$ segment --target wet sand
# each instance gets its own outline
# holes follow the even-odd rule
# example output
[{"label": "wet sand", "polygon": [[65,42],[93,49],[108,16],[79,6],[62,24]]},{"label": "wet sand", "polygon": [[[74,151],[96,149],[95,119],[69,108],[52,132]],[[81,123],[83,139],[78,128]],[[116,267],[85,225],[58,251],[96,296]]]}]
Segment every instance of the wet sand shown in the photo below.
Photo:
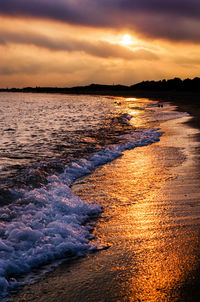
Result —
[{"label": "wet sand", "polygon": [[46,302],[77,301],[81,302],[90,301],[143,301],[147,302],[180,301],[199,301],[200,241],[200,171],[198,130],[191,128],[187,122],[188,118],[177,119],[162,123],[162,128],[165,132],[160,142],[144,147],[126,151],[123,157],[96,170],[93,174],[78,181],[73,187],[73,192],[89,202],[97,201],[104,206],[104,212],[96,224],[94,234],[104,243],[110,245],[109,249],[100,251],[80,259],[63,264],[34,285],[26,286],[10,299],[14,302],[30,301]]}]

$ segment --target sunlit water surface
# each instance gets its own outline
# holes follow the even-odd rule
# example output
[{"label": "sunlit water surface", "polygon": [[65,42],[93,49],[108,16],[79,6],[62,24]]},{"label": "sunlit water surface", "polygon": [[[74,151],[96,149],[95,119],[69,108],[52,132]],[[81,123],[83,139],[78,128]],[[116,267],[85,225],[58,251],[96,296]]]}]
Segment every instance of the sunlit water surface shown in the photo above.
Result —
[{"label": "sunlit water surface", "polygon": [[[76,281],[75,291],[69,289],[64,301],[95,301],[97,295],[101,301],[178,301],[179,293],[191,271],[196,269],[198,254],[199,206],[198,202],[199,192],[191,181],[191,174],[196,173],[194,159],[186,160],[197,146],[187,147],[188,141],[194,143],[195,132],[182,134],[177,122],[184,118],[185,114],[173,111],[173,107],[167,104],[162,108],[155,102],[143,99],[125,98],[108,98],[100,96],[80,96],[41,94],[0,94],[1,114],[0,118],[1,132],[0,155],[1,190],[0,227],[1,239],[0,243],[2,263],[0,273],[0,285],[3,295],[18,287],[21,274],[27,273],[38,266],[64,258],[81,256],[94,251],[110,248],[94,255],[91,261],[91,278],[89,284],[85,273],[88,268],[87,259],[79,263],[78,269],[69,273],[71,282]],[[188,182],[184,183],[185,179],[176,180],[178,167],[183,167],[187,163]],[[102,208],[103,212],[96,224],[95,233],[96,239],[91,234],[94,225],[85,223],[100,215]],[[161,127],[166,131],[158,144],[159,139],[162,134]],[[170,185],[177,185],[177,190],[171,190]],[[186,167],[180,174],[186,175]],[[195,189],[191,197],[191,187]],[[100,286],[103,277],[104,287]]]},{"label": "sunlit water surface", "polygon": [[[106,164],[123,155],[126,150],[151,144],[158,140],[162,133],[149,124],[148,117],[152,115],[148,107],[155,104],[149,101],[118,99],[98,96],[43,94],[1,93],[0,98],[0,129],[1,133],[0,140],[0,247],[0,296],[5,297],[9,291],[18,288],[22,280],[21,276],[30,272],[34,269],[61,259],[77,257],[106,247],[99,242],[92,242],[93,235],[91,234],[93,226],[89,223],[101,213],[102,209],[99,203],[90,204],[72,194],[71,187],[76,179],[92,173],[99,166]],[[133,111],[145,113],[147,117],[142,125],[132,123]]]},{"label": "sunlit water surface", "polygon": [[[95,301],[92,293],[96,293],[100,301],[143,301],[147,302],[180,301],[199,301],[199,287],[200,239],[199,234],[200,226],[199,151],[200,144],[197,139],[198,130],[192,129],[188,126],[183,124],[189,118],[183,118],[164,123],[161,127],[166,131],[159,143],[138,149],[127,151],[123,157],[108,165],[103,167],[82,182],[78,181],[74,187],[75,193],[87,200],[97,200],[107,208],[97,226],[96,231],[98,235],[110,245],[110,249],[99,255],[82,263],[78,275],[87,265],[91,267],[89,275],[93,283],[93,288],[90,292],[85,279],[78,281],[76,299],[80,297],[78,293],[86,291],[87,301]],[[103,290],[99,289],[101,285],[100,278],[104,283]],[[71,296],[72,302],[75,297],[72,292]],[[74,271],[74,278],[78,277]]]},{"label": "sunlit water surface", "polygon": [[13,94],[0,94],[0,177],[8,176],[36,162],[44,162],[46,163],[59,158],[66,160],[69,155],[77,157],[78,153],[88,152],[87,148],[98,147],[97,144],[105,144],[107,139],[117,134],[110,128],[121,127],[120,122],[116,119],[128,110],[123,110],[112,101],[108,101],[108,99],[103,97],[54,95],[50,94],[25,94],[17,93]]}]

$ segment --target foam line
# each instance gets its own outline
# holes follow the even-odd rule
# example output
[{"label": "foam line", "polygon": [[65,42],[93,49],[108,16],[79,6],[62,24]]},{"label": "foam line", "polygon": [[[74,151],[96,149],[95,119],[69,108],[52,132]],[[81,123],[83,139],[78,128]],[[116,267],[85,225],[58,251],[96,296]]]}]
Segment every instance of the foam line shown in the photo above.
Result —
[{"label": "foam line", "polygon": [[19,198],[13,203],[0,209],[0,216],[1,220],[0,227],[0,289],[1,297],[6,296],[8,290],[20,284],[15,278],[16,274],[20,274],[29,272],[34,268],[50,262],[56,259],[83,255],[91,251],[97,250],[103,247],[90,242],[92,237],[90,226],[83,223],[97,215],[102,211],[100,205],[94,204],[89,204],[77,197],[73,195],[70,188],[74,181],[79,178],[91,173],[99,166],[108,163],[121,156],[125,150],[148,145],[157,141],[163,133],[155,129],[153,130],[136,131],[123,137],[124,143],[113,145],[93,154],[87,159],[83,158],[66,166],[63,174],[49,176],[47,185],[43,187],[30,190],[26,189],[13,193],[19,194]]}]

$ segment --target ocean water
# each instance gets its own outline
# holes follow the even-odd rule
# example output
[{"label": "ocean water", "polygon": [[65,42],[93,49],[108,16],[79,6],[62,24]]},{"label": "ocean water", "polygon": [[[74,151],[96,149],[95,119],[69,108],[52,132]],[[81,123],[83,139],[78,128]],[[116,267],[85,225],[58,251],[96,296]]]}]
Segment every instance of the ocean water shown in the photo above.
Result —
[{"label": "ocean water", "polygon": [[157,106],[156,102],[131,98],[110,98],[101,96],[36,94],[21,94],[1,93],[0,98],[0,248],[0,297],[5,297],[9,290],[17,289],[21,282],[21,275],[32,273],[32,270],[47,264],[51,264],[58,260],[81,256],[100,249],[107,248],[97,239],[93,240],[91,221],[98,217],[103,210],[100,204],[87,202],[72,194],[71,187],[75,180],[91,173],[100,166],[108,163],[123,155],[126,150],[138,148],[157,142],[163,133],[159,129],[159,122],[180,117],[182,113],[169,110],[167,104],[162,108]]}]

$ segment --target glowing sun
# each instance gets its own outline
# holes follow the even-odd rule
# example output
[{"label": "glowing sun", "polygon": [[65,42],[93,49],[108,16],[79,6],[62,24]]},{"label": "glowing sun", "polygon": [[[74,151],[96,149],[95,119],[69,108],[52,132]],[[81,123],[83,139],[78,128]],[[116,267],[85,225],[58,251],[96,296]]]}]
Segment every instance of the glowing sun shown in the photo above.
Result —
[{"label": "glowing sun", "polygon": [[129,45],[132,44],[132,38],[130,34],[124,34],[123,38],[122,39],[121,44],[125,45]]}]

